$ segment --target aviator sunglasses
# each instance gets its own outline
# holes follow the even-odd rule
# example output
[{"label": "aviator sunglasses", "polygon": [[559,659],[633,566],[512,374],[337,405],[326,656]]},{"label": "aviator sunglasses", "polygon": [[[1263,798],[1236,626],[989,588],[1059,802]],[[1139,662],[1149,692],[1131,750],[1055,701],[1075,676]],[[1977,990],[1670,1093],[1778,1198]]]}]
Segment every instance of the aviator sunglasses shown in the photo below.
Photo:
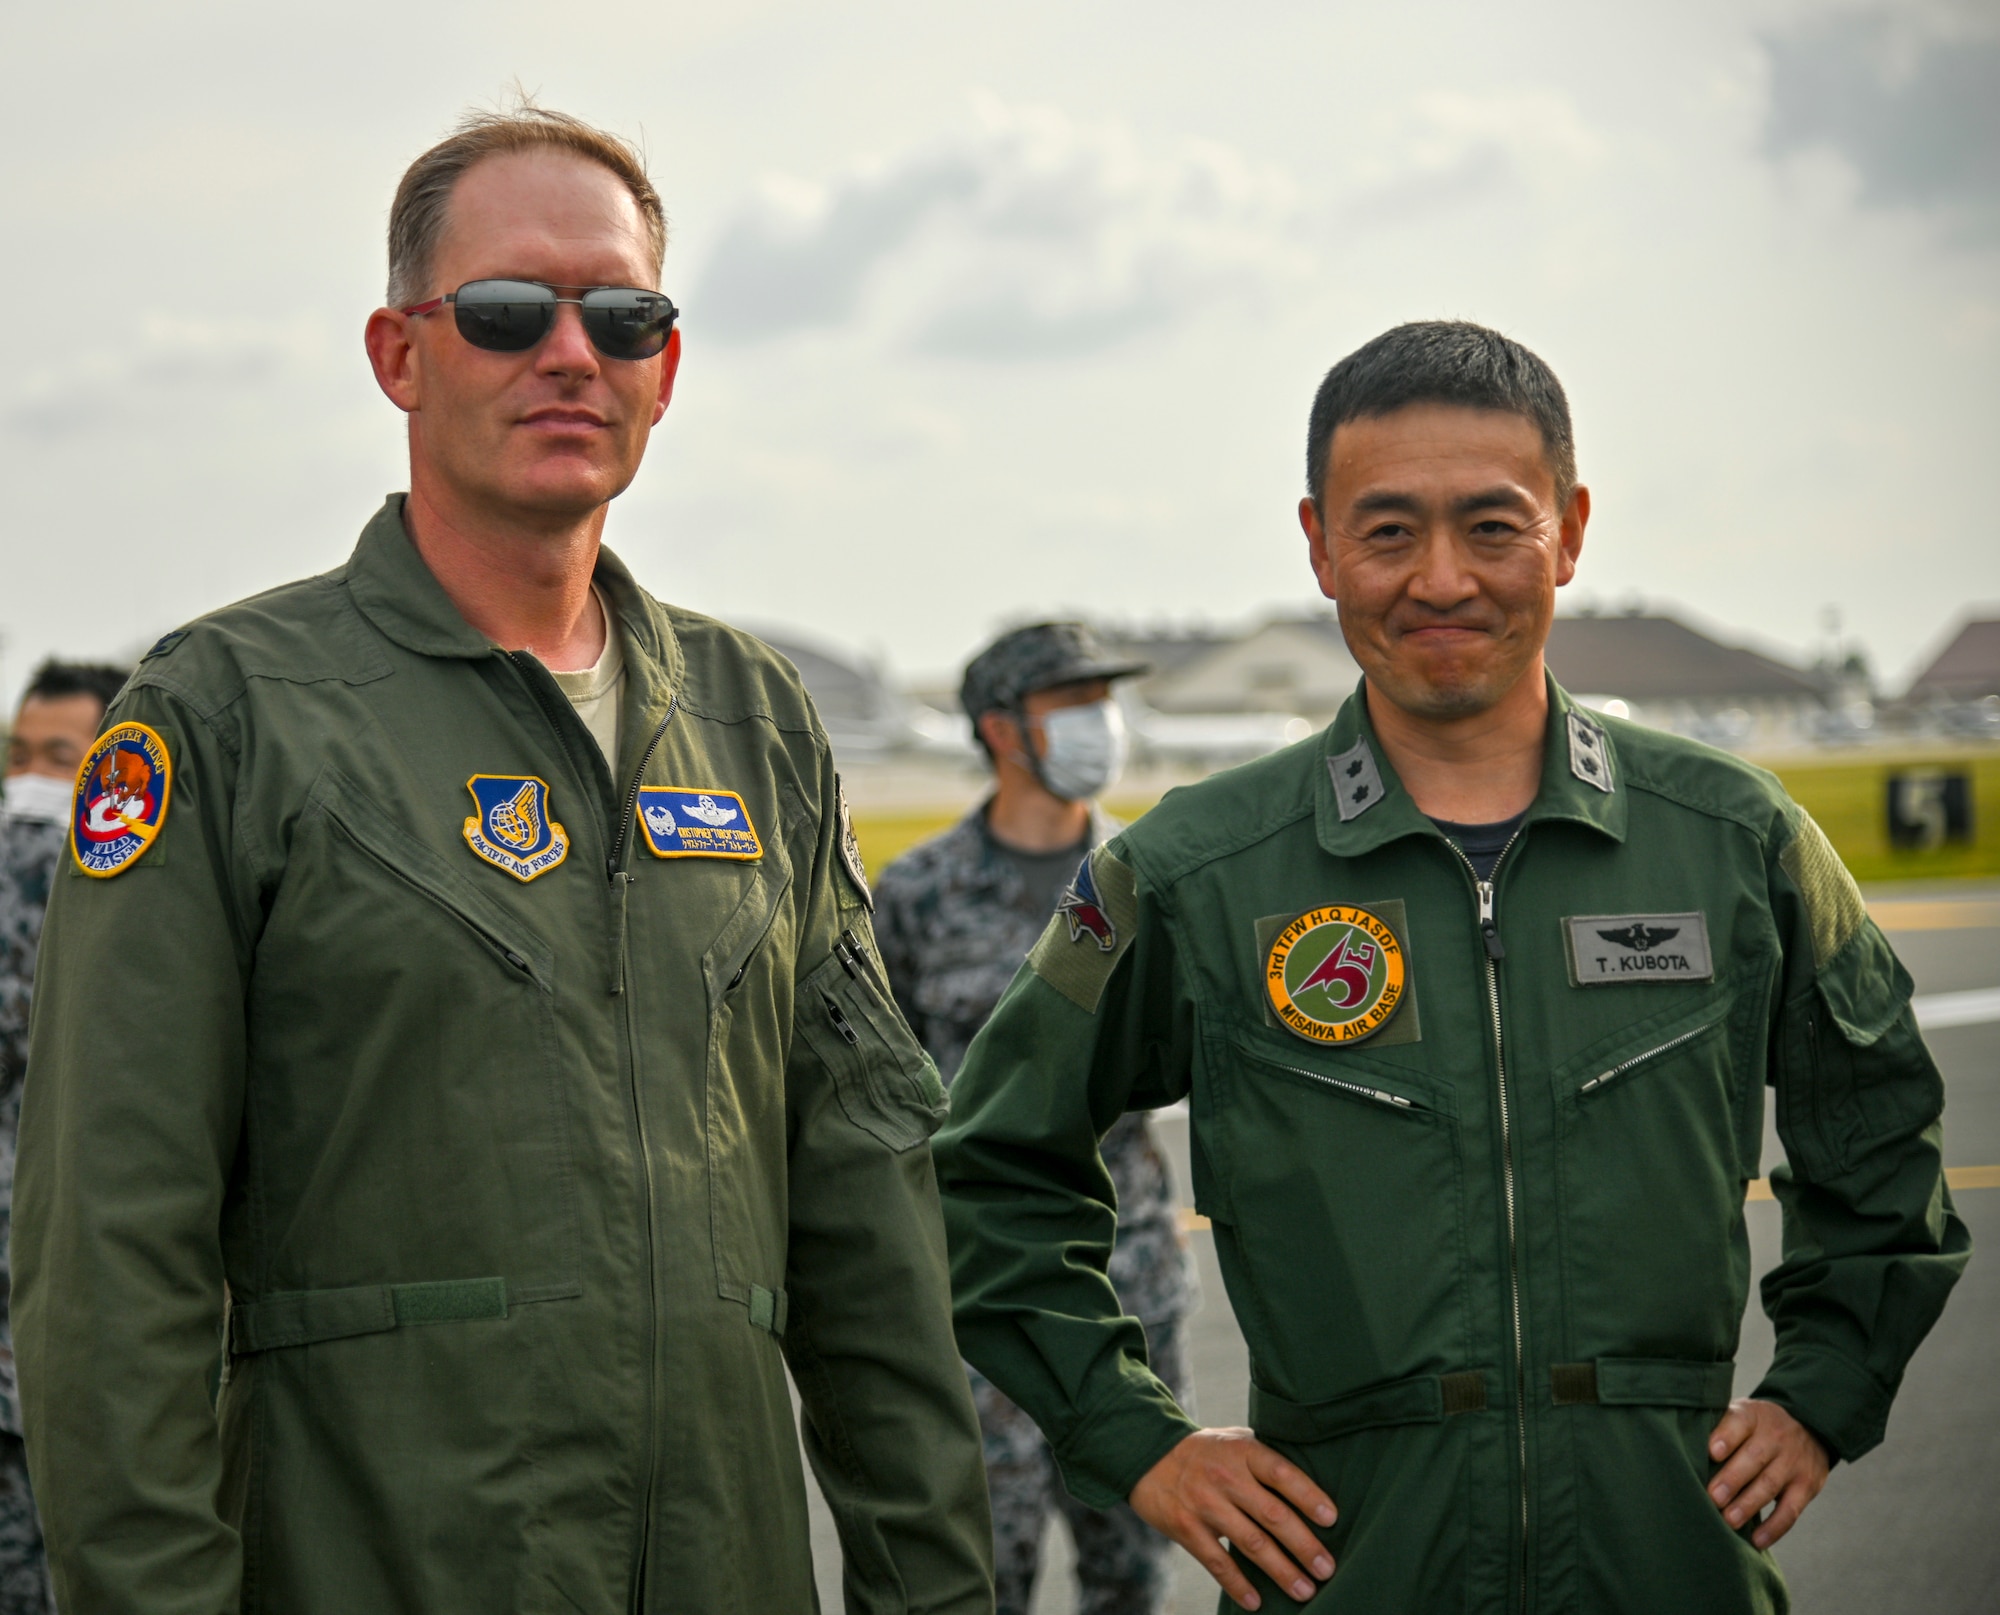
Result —
[{"label": "aviator sunglasses", "polygon": [[559,297],[554,286],[510,278],[470,281],[456,291],[400,310],[407,316],[426,315],[449,303],[453,308],[457,330],[470,345],[490,351],[516,353],[533,349],[552,329],[559,303],[577,305],[586,334],[599,353],[612,359],[644,360],[662,352],[679,312],[663,293],[628,287],[597,287],[584,290],[581,297]]}]

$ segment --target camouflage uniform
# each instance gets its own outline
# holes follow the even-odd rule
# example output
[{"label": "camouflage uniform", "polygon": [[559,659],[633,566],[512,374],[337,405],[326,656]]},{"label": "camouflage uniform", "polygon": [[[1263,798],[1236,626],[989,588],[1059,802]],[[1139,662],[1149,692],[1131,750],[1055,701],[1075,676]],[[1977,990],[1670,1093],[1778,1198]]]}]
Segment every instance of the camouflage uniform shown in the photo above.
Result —
[{"label": "camouflage uniform", "polygon": [[53,1609],[40,1525],[30,1487],[23,1443],[8,1308],[7,1238],[10,1225],[16,1142],[26,1061],[29,1004],[37,945],[51,881],[62,853],[64,830],[62,825],[11,817],[0,804],[0,1615],[43,1615]]},{"label": "camouflage uniform", "polygon": [[[987,829],[984,803],[955,827],[907,852],[888,866],[876,883],[876,939],[899,1005],[949,1085],[971,1041],[1050,919]],[[1077,1547],[1080,1615],[1158,1615],[1171,1595],[1170,1545],[1125,1506],[1103,1513],[1076,1502],[1061,1484],[1053,1457],[1032,1420],[974,1370],[969,1370],[982,1428],[995,1535],[997,1615],[1027,1615],[1043,1534],[1052,1511],[1068,1519]],[[1126,1311],[1144,1323],[1152,1366],[1187,1409],[1193,1405],[1181,1324],[1198,1299],[1193,1265],[1178,1223],[1177,1200],[1166,1161],[1144,1113],[1123,1116],[1101,1142],[1101,1154],[1115,1186],[1120,1220],[1108,1273]],[[1096,846],[1118,830],[1117,823],[1093,807],[1089,841]]]}]

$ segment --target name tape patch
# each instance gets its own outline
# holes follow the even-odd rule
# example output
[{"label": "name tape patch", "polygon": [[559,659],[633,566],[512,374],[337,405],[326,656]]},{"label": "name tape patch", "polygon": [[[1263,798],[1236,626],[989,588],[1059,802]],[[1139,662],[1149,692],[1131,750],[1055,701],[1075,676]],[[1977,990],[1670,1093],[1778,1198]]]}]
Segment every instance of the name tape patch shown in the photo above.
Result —
[{"label": "name tape patch", "polygon": [[1305,911],[1285,925],[1272,942],[1266,959],[1265,986],[1273,1011],[1286,1028],[1311,1043],[1355,1043],[1383,1030],[1405,999],[1408,962],[1400,940],[1388,922],[1370,910],[1355,905],[1331,904]]},{"label": "name tape patch", "polygon": [[150,848],[164,823],[171,791],[173,767],[165,740],[145,723],[127,722],[116,725],[99,738],[80,765],[70,821],[72,854],[78,868],[87,876],[104,879],[122,872]]},{"label": "name tape patch", "polygon": [[760,858],[763,848],[742,797],[738,793],[711,788],[648,787],[641,789],[637,815],[650,851],[660,859],[695,856],[744,860]]},{"label": "name tape patch", "polygon": [[537,776],[474,775],[465,783],[475,802],[475,813],[463,821],[462,834],[474,854],[523,882],[532,881],[565,861],[570,844],[566,829],[550,816],[548,785]]},{"label": "name tape patch", "polygon": [[1713,963],[1704,912],[1578,916],[1563,919],[1573,986],[1652,982],[1704,982],[1713,979]]}]

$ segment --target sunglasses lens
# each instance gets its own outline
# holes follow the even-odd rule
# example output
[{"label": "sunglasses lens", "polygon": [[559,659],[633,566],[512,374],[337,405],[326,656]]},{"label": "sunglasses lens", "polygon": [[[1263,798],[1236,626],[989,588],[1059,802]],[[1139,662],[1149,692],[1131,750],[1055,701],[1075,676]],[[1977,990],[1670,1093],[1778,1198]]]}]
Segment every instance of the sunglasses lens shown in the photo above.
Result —
[{"label": "sunglasses lens", "polygon": [[662,352],[677,317],[675,306],[662,294],[629,288],[596,288],[585,293],[581,312],[586,331],[597,348],[608,357],[633,360],[649,358]]},{"label": "sunglasses lens", "polygon": [[457,328],[466,341],[479,348],[501,352],[523,352],[535,346],[549,330],[556,305],[554,293],[546,287],[520,281],[496,280],[469,283],[460,289],[453,305]]}]

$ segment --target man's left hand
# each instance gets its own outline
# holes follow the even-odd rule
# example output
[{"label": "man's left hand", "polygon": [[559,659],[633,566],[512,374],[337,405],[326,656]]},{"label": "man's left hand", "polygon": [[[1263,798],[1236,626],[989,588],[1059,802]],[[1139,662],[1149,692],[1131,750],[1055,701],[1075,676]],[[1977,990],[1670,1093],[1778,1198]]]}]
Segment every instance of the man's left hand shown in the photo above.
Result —
[{"label": "man's left hand", "polygon": [[1725,1466],[1709,1482],[1709,1494],[1733,1528],[1739,1528],[1775,1499],[1777,1507],[1752,1535],[1752,1543],[1763,1550],[1784,1537],[1825,1484],[1830,1468],[1830,1456],[1806,1427],[1776,1403],[1747,1399],[1736,1399],[1710,1436],[1709,1453]]}]

